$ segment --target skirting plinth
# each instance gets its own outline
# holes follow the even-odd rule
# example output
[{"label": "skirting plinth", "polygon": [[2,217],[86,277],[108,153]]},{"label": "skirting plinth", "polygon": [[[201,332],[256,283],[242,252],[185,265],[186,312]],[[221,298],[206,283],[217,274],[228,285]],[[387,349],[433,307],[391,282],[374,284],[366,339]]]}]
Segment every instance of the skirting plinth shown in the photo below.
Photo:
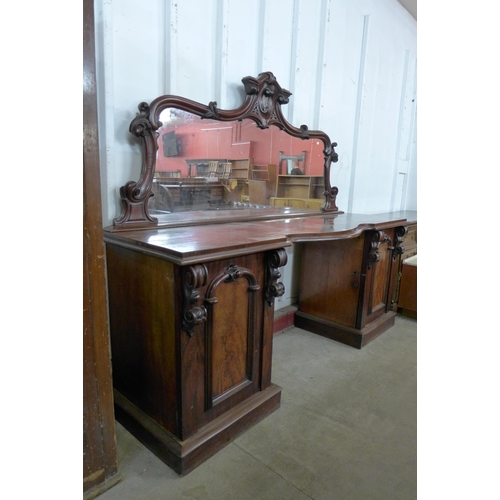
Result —
[{"label": "skirting plinth", "polygon": [[115,412],[116,418],[123,426],[166,464],[180,475],[186,475],[240,435],[279,408],[282,388],[272,383],[268,388],[255,394],[200,429],[196,434],[185,440],[181,441],[119,393],[115,390]]},{"label": "skirting plinth", "polygon": [[390,311],[360,330],[337,323],[299,311],[295,312],[294,325],[303,329],[356,348],[360,349],[366,345],[388,329],[394,325],[396,312]]}]

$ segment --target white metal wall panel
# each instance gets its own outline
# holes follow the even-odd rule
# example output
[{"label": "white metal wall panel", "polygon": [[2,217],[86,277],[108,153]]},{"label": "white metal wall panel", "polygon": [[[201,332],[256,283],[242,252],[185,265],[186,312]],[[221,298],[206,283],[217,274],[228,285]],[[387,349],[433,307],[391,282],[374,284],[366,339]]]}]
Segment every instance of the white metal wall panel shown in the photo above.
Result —
[{"label": "white metal wall panel", "polygon": [[166,93],[180,95],[199,102],[207,103],[215,99],[217,76],[216,69],[218,60],[220,56],[217,51],[219,33],[213,28],[217,26],[219,2],[215,0],[206,0],[202,2],[198,0],[184,0],[180,1],[172,0],[170,6],[170,31],[171,47],[169,57],[171,62],[170,87]]},{"label": "white metal wall panel", "polygon": [[255,76],[262,71],[272,71],[282,86],[294,93],[289,104],[283,108],[284,114],[293,125],[325,130],[338,145],[339,162],[332,165],[331,182],[339,188],[337,203],[341,210],[370,213],[416,207],[416,22],[396,0],[256,0],[249,2],[237,0],[152,0],[148,2],[96,0],[96,16],[100,135],[102,165],[103,221],[107,225],[117,216],[119,187],[138,176],[141,164],[139,147],[127,129],[137,110],[137,105],[163,94],[179,94],[204,103],[216,100],[219,106],[226,109],[239,105],[243,98],[241,78],[248,75]]}]

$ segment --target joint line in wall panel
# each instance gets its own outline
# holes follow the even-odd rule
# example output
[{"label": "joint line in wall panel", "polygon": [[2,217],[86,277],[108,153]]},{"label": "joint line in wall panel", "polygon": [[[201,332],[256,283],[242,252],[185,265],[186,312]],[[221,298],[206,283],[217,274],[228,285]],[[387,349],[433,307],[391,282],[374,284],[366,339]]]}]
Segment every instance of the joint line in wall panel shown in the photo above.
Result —
[{"label": "joint line in wall panel", "polygon": [[265,26],[265,12],[266,0],[259,0],[259,13],[258,32],[258,36],[257,41],[258,41],[256,65],[257,69],[257,75],[264,71],[268,71],[268,69],[264,69],[264,48]]},{"label": "joint line in wall panel", "polygon": [[324,69],[327,63],[325,59],[326,48],[325,47],[327,26],[329,22],[329,9],[331,0],[322,0],[320,18],[320,25],[319,44],[317,68],[318,68],[316,81],[315,104],[314,108],[313,129],[318,130],[320,127],[319,123],[320,119],[323,90],[325,86],[325,82]]},{"label": "joint line in wall panel", "polygon": [[[400,174],[399,169],[400,156],[404,115],[405,105],[406,100],[408,79],[409,59],[409,50],[405,50],[404,65],[400,101],[398,123],[396,134],[396,143],[393,173],[393,180],[391,194],[391,198],[390,211],[394,211],[394,207],[397,203],[396,199],[396,195],[398,180]],[[405,183],[403,179],[403,186]],[[400,198],[399,202],[401,202]]]},{"label": "joint line in wall panel", "polygon": [[215,6],[216,4],[216,23],[215,30],[216,34],[215,41],[214,66],[214,86],[215,94],[214,94],[216,102],[220,105],[221,91],[221,60],[220,55],[222,52],[222,32],[223,20],[222,22],[223,14],[223,0],[217,0]]},{"label": "joint line in wall panel", "polygon": [[178,30],[178,10],[177,3],[171,1],[167,7],[168,15],[169,27],[168,31],[169,35],[169,61],[168,65],[169,93],[176,94],[182,94],[182,90],[177,88],[178,59],[179,55]]},{"label": "joint line in wall panel", "polygon": [[162,2],[162,15],[160,19],[160,33],[163,33],[162,47],[159,53],[162,60],[159,61],[159,66],[163,68],[162,77],[163,80],[160,86],[164,95],[172,93],[170,92],[171,85],[170,79],[171,71],[171,57],[172,53],[171,48],[171,3]]},{"label": "joint line in wall panel", "polygon": [[400,210],[405,210],[407,203],[407,193],[410,185],[408,181],[411,172],[416,166],[414,161],[411,161],[413,157],[412,155],[413,149],[416,144],[416,90],[417,86],[416,65],[416,58],[413,65],[413,81],[410,124],[411,122],[409,140],[407,145],[406,158],[408,162],[408,166],[407,173],[404,180],[403,191]]},{"label": "joint line in wall panel", "polygon": [[[266,5],[264,15],[264,19],[265,25],[264,30],[263,51],[263,71],[272,71],[282,86],[286,89],[292,91],[289,80],[291,61],[289,56],[292,39],[293,11],[291,2],[289,2],[290,8],[285,11],[277,0],[266,0]],[[289,103],[281,109],[286,119],[288,117],[288,111]],[[279,19],[281,30],[276,30],[276,19]]]},{"label": "joint line in wall panel", "polygon": [[101,13],[102,21],[96,24],[96,71],[98,106],[98,127],[100,164],[105,167],[100,169],[101,177],[102,219],[103,225],[109,225],[116,215],[116,207],[119,202],[115,187],[116,183],[115,155],[114,140],[114,83],[113,44],[113,6],[108,2],[99,1],[99,8],[96,3],[95,13]]},{"label": "joint line in wall panel", "polygon": [[228,52],[227,48],[228,40],[228,29],[226,20],[227,18],[227,14],[228,4],[227,0],[217,0],[216,5],[217,10],[216,21],[216,44],[214,57],[215,62],[214,82],[216,101],[219,108],[225,108],[227,87],[227,64]]},{"label": "joint line in wall panel", "polygon": [[351,174],[348,201],[348,212],[352,212],[354,196],[356,172],[356,166],[361,118],[361,114],[365,81],[365,68],[370,17],[369,15],[364,15],[363,20],[363,29],[359,68],[358,86],[357,91],[355,116],[353,140],[353,147],[351,167]]},{"label": "joint line in wall panel", "polygon": [[[288,89],[293,95],[295,91],[297,56],[298,28],[299,4],[300,0],[294,0],[293,5],[292,35],[292,39],[290,57],[290,88]],[[293,123],[294,109],[294,99],[292,98],[286,107],[288,113],[286,117],[289,122]]]},{"label": "joint line in wall panel", "polygon": [[416,58],[413,62],[413,75],[412,92],[411,111],[410,124],[411,122],[410,131],[410,139],[407,144],[405,160],[410,160],[411,151],[416,125],[416,111],[417,77],[417,72],[416,63]]}]

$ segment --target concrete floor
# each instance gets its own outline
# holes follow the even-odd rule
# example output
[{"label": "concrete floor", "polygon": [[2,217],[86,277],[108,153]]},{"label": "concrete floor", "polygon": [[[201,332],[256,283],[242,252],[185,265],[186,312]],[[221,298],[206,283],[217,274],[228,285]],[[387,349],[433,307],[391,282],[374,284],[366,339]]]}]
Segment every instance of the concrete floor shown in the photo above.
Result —
[{"label": "concrete floor", "polygon": [[100,496],[98,500],[380,500],[408,500],[417,498],[417,321],[398,315],[394,326],[360,351],[292,326],[274,336],[273,382],[283,387],[281,407],[276,411],[185,477],[177,475],[117,423],[117,438],[119,469],[123,480]]}]

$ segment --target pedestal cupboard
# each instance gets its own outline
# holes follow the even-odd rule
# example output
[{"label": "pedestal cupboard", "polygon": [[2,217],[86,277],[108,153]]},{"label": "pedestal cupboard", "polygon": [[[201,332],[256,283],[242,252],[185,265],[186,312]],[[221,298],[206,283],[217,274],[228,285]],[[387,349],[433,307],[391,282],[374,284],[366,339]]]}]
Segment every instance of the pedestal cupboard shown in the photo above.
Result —
[{"label": "pedestal cupboard", "polygon": [[401,242],[406,229],[402,227],[366,231],[356,238],[339,240],[305,243],[302,255],[299,309],[295,316],[295,325],[357,348],[361,348],[393,324],[396,313],[391,310],[392,288],[395,273],[398,269],[399,257],[402,251]]},{"label": "pedestal cupboard", "polygon": [[[277,267],[286,264],[286,252],[283,248],[241,254],[241,249],[214,260],[200,258],[187,265],[173,263],[174,258],[158,249],[141,247],[136,241],[107,240],[107,258],[113,373],[117,418],[179,474],[185,474],[229,442],[240,433],[279,407],[281,388],[271,383],[271,368],[274,298],[282,292]],[[224,224],[214,228],[221,242],[228,230]]]}]

